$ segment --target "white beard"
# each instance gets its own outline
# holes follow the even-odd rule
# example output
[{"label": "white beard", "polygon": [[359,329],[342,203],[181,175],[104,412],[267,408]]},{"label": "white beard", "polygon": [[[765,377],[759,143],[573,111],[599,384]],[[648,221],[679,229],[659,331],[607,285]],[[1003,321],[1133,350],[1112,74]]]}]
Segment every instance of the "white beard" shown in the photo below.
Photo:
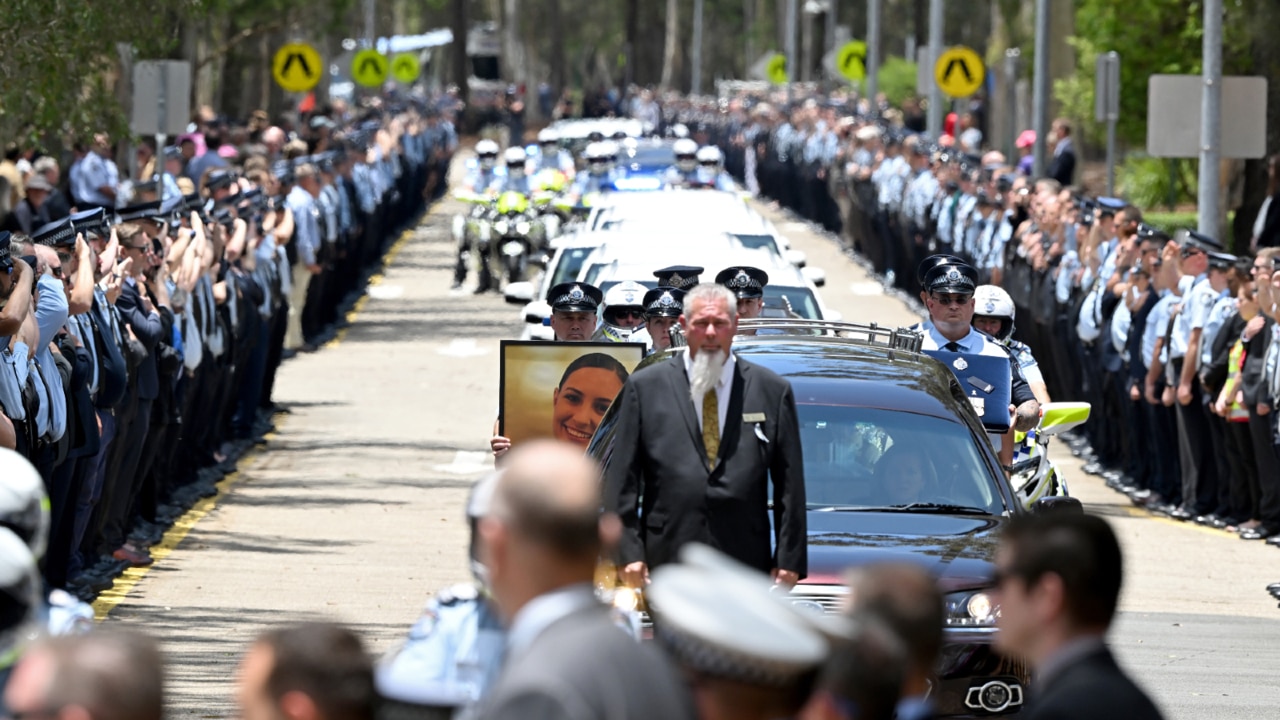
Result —
[{"label": "white beard", "polygon": [[720,380],[724,365],[727,360],[727,353],[722,350],[710,352],[704,350],[693,357],[690,381],[690,395],[695,404],[701,404],[707,392],[714,389]]}]

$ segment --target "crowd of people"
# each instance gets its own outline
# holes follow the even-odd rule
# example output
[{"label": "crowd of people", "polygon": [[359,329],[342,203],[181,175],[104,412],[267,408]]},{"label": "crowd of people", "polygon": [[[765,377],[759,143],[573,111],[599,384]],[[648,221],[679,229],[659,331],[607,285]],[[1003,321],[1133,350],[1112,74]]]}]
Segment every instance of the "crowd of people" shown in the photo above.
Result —
[{"label": "crowd of people", "polygon": [[281,362],[326,341],[390,244],[445,188],[445,174],[458,141],[451,122],[432,101],[408,98],[377,100],[353,109],[340,102],[272,126],[263,112],[240,125],[202,109],[187,132],[164,148],[143,137],[123,171],[113,159],[120,147],[103,134],[74,148],[67,164],[37,148],[10,145],[0,169],[4,199],[0,210],[0,423],[0,447],[12,449],[33,463],[49,494],[51,530],[41,566],[46,585],[89,601],[126,567],[150,564],[148,548],[194,501],[217,492],[214,483],[234,468],[236,458],[272,428],[274,382]]},{"label": "crowd of people", "polygon": [[[1021,159],[982,149],[981,135],[964,116],[944,135],[931,139],[904,121],[903,111],[840,96],[802,99],[786,106],[777,98],[746,95],[719,102],[686,100],[673,106],[666,122],[686,124],[701,140],[722,146],[728,168],[750,187],[839,236],[848,249],[864,257],[888,283],[913,297],[922,289],[916,269],[924,256],[956,255],[978,271],[979,282],[994,285],[1011,301],[1010,329],[1033,353],[1051,399],[1089,401],[1094,411],[1081,433],[1067,437],[1074,453],[1086,460],[1086,472],[1104,476],[1108,484],[1155,512],[1280,545],[1280,435],[1274,410],[1280,402],[1280,259],[1280,226],[1270,198],[1258,214],[1249,246],[1229,253],[1220,237],[1145,224],[1141,210],[1121,198],[1091,196],[1075,183],[1079,173],[1071,123],[1064,118],[1052,122],[1046,177],[1031,177],[1031,130],[1018,137]],[[1271,190],[1277,187],[1275,158],[1270,163]]]}]

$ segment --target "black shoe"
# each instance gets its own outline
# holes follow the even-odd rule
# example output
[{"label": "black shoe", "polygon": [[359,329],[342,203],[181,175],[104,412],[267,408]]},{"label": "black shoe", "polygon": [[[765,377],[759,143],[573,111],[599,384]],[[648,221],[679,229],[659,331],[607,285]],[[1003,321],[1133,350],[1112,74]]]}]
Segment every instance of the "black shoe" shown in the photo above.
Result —
[{"label": "black shoe", "polygon": [[307,342],[298,348],[298,352],[303,353],[314,353],[319,348],[315,343]]},{"label": "black shoe", "polygon": [[1267,591],[1273,593],[1280,591],[1280,582],[1269,584],[1266,588]]},{"label": "black shoe", "polygon": [[1280,531],[1275,528],[1264,525],[1262,525],[1254,529],[1244,531],[1240,533],[1240,538],[1246,540],[1260,540],[1269,539],[1280,535]]},{"label": "black shoe", "polygon": [[1208,514],[1197,515],[1193,520],[1196,524],[1206,526],[1213,526],[1215,522],[1220,520],[1216,515],[1210,513]]},{"label": "black shoe", "polygon": [[1104,470],[1103,466],[1100,463],[1093,461],[1086,464],[1082,469],[1083,472],[1090,475],[1100,475]]},{"label": "black shoe", "polygon": [[293,358],[297,356],[298,351],[293,349],[286,349],[282,351],[281,356],[281,360],[288,360]]},{"label": "black shoe", "polygon": [[1266,540],[1266,544],[1278,547],[1280,547],[1280,534],[1270,536]]},{"label": "black shoe", "polygon": [[1184,521],[1192,520],[1195,516],[1194,514],[1185,508],[1180,507],[1169,512],[1169,517],[1177,520]]}]

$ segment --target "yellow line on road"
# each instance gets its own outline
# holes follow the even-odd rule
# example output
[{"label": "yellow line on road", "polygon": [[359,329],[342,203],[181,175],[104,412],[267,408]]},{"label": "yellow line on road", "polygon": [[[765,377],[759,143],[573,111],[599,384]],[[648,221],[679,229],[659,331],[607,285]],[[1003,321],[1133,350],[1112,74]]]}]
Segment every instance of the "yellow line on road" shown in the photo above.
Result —
[{"label": "yellow line on road", "polygon": [[[96,621],[102,622],[113,609],[126,599],[129,593],[155,565],[170,555],[201,519],[208,515],[215,507],[217,503],[242,476],[238,468],[217,483],[218,492],[213,496],[201,499],[169,528],[158,543],[149,548],[154,563],[148,567],[129,568],[116,578],[112,587],[102,592],[92,604]],[[345,336],[347,330],[355,321],[369,297],[367,293],[362,295],[346,316],[347,325],[325,347],[337,346]],[[401,250],[414,235],[415,226],[405,230],[384,256],[382,268],[389,268]],[[256,448],[246,453],[237,463],[248,466],[262,451]],[[369,279],[368,286],[374,286],[382,281],[383,275],[380,271]],[[267,435],[268,440],[276,435],[285,415],[276,420],[277,430]],[[429,210],[422,218],[437,211],[438,205]]]}]

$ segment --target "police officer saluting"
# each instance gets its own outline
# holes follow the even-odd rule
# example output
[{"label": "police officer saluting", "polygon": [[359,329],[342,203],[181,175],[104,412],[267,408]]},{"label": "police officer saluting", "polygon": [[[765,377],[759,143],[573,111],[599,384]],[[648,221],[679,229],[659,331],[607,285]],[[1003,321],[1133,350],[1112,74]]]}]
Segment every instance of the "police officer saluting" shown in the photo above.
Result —
[{"label": "police officer saluting", "polygon": [[1026,432],[1037,424],[1039,417],[1039,405],[1009,350],[989,336],[973,328],[971,324],[975,311],[974,296],[977,284],[977,271],[963,263],[947,263],[934,267],[925,274],[926,305],[931,318],[920,327],[923,334],[922,350],[945,350],[958,353],[1010,358],[1012,411],[1015,415],[1013,425],[1017,431]]}]

